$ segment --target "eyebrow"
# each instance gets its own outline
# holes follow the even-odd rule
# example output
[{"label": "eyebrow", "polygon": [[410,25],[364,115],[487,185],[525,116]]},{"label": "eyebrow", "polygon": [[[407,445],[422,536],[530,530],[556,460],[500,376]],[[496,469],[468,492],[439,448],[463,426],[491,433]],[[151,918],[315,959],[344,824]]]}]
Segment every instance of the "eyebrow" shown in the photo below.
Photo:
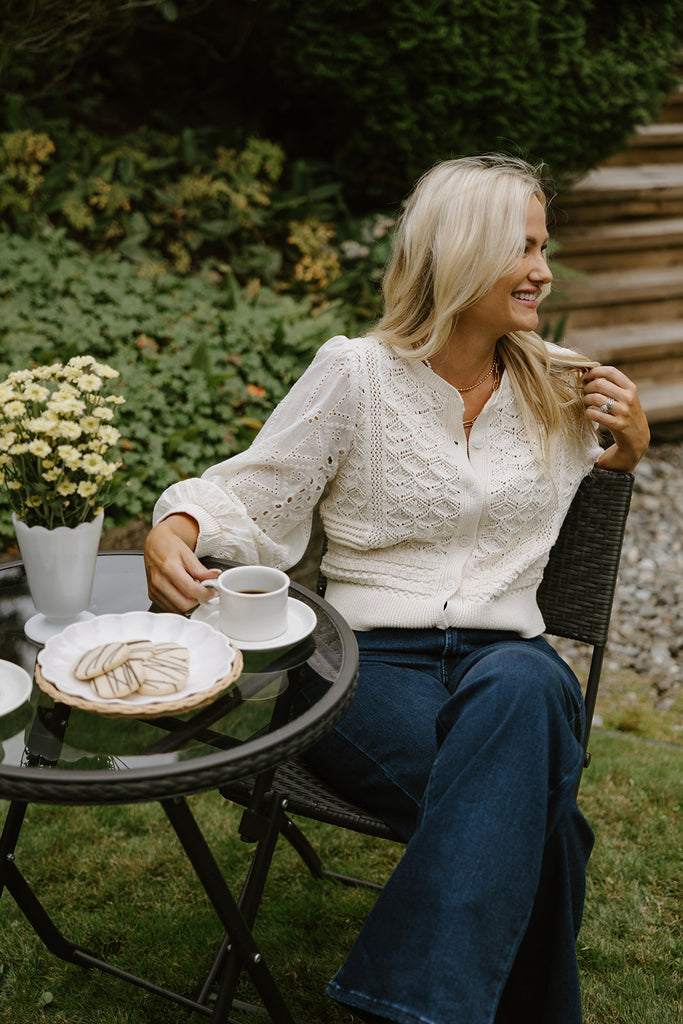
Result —
[{"label": "eyebrow", "polygon": [[[526,236],[526,243],[533,246],[538,245],[536,237]],[[549,235],[546,235],[544,240],[541,244],[543,245],[549,243]]]}]

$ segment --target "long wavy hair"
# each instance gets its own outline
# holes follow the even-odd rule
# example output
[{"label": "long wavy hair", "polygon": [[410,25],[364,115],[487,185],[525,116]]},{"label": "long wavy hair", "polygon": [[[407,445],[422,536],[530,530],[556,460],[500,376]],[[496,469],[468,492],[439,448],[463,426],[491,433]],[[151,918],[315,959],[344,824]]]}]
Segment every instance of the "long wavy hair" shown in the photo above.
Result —
[{"label": "long wavy hair", "polygon": [[[424,174],[406,201],[395,230],[392,251],[383,277],[384,313],[372,333],[408,359],[430,359],[449,343],[462,312],[488,293],[501,276],[512,271],[524,252],[529,201],[536,196],[547,210],[550,198],[540,170],[517,158],[494,154],[443,161]],[[594,429],[583,413],[581,371],[598,364],[577,352],[546,343],[536,332],[518,331],[501,336],[497,347],[517,399],[529,434],[546,456],[561,436],[581,443]],[[551,290],[549,284],[543,288],[542,298]]]}]

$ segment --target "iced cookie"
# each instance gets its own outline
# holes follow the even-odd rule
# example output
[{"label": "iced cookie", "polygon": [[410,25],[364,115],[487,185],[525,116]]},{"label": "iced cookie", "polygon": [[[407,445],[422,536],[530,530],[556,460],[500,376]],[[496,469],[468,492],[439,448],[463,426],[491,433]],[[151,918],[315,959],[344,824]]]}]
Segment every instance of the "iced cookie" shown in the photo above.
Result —
[{"label": "iced cookie", "polygon": [[73,667],[74,676],[80,680],[87,681],[112,671],[127,661],[130,655],[130,650],[126,643],[120,642],[113,642],[100,645],[85,652],[76,662]]},{"label": "iced cookie", "polygon": [[186,647],[172,643],[156,643],[154,647],[154,651],[151,657],[144,663],[145,673],[145,678],[139,690],[140,694],[148,696],[156,696],[179,691],[184,685],[187,680],[189,672],[189,653]]},{"label": "iced cookie", "polygon": [[139,690],[145,679],[145,662],[131,659],[106,673],[96,676],[90,680],[94,690],[101,699],[122,699]]},{"label": "iced cookie", "polygon": [[155,648],[155,644],[149,640],[139,639],[141,640],[127,640],[126,644],[129,650],[129,660],[146,661],[153,655]]}]

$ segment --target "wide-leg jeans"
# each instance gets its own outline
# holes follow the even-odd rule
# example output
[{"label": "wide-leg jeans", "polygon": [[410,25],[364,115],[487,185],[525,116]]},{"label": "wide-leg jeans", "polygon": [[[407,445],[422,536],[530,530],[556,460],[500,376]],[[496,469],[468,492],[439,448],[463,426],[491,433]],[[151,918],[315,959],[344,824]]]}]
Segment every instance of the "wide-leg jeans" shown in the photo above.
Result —
[{"label": "wide-leg jeans", "polygon": [[575,947],[585,895],[585,871],[593,842],[592,832],[576,805],[574,787],[580,770],[585,716],[580,685],[571,670],[542,637],[526,640],[513,633],[454,629],[379,629],[357,634],[361,661],[358,689],[342,723],[309,754],[314,768],[340,791],[380,815],[407,840],[406,852],[379,896],[346,961],[328,986],[328,994],[369,1020],[377,1017],[405,1024],[580,1024],[582,1018]]}]

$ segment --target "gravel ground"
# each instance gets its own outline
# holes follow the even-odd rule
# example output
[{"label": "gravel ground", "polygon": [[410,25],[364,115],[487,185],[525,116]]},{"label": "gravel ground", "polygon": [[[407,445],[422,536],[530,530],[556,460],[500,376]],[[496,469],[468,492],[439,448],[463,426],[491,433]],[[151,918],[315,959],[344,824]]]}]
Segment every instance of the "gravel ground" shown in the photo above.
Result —
[{"label": "gravel ground", "polygon": [[[683,442],[653,444],[636,469],[633,496],[627,525],[595,723],[602,724],[601,709],[619,702],[623,710],[624,704],[646,701],[653,710],[667,713],[671,733],[681,733],[683,707]],[[585,668],[587,656],[572,654],[571,645],[553,641],[578,671]]]}]

